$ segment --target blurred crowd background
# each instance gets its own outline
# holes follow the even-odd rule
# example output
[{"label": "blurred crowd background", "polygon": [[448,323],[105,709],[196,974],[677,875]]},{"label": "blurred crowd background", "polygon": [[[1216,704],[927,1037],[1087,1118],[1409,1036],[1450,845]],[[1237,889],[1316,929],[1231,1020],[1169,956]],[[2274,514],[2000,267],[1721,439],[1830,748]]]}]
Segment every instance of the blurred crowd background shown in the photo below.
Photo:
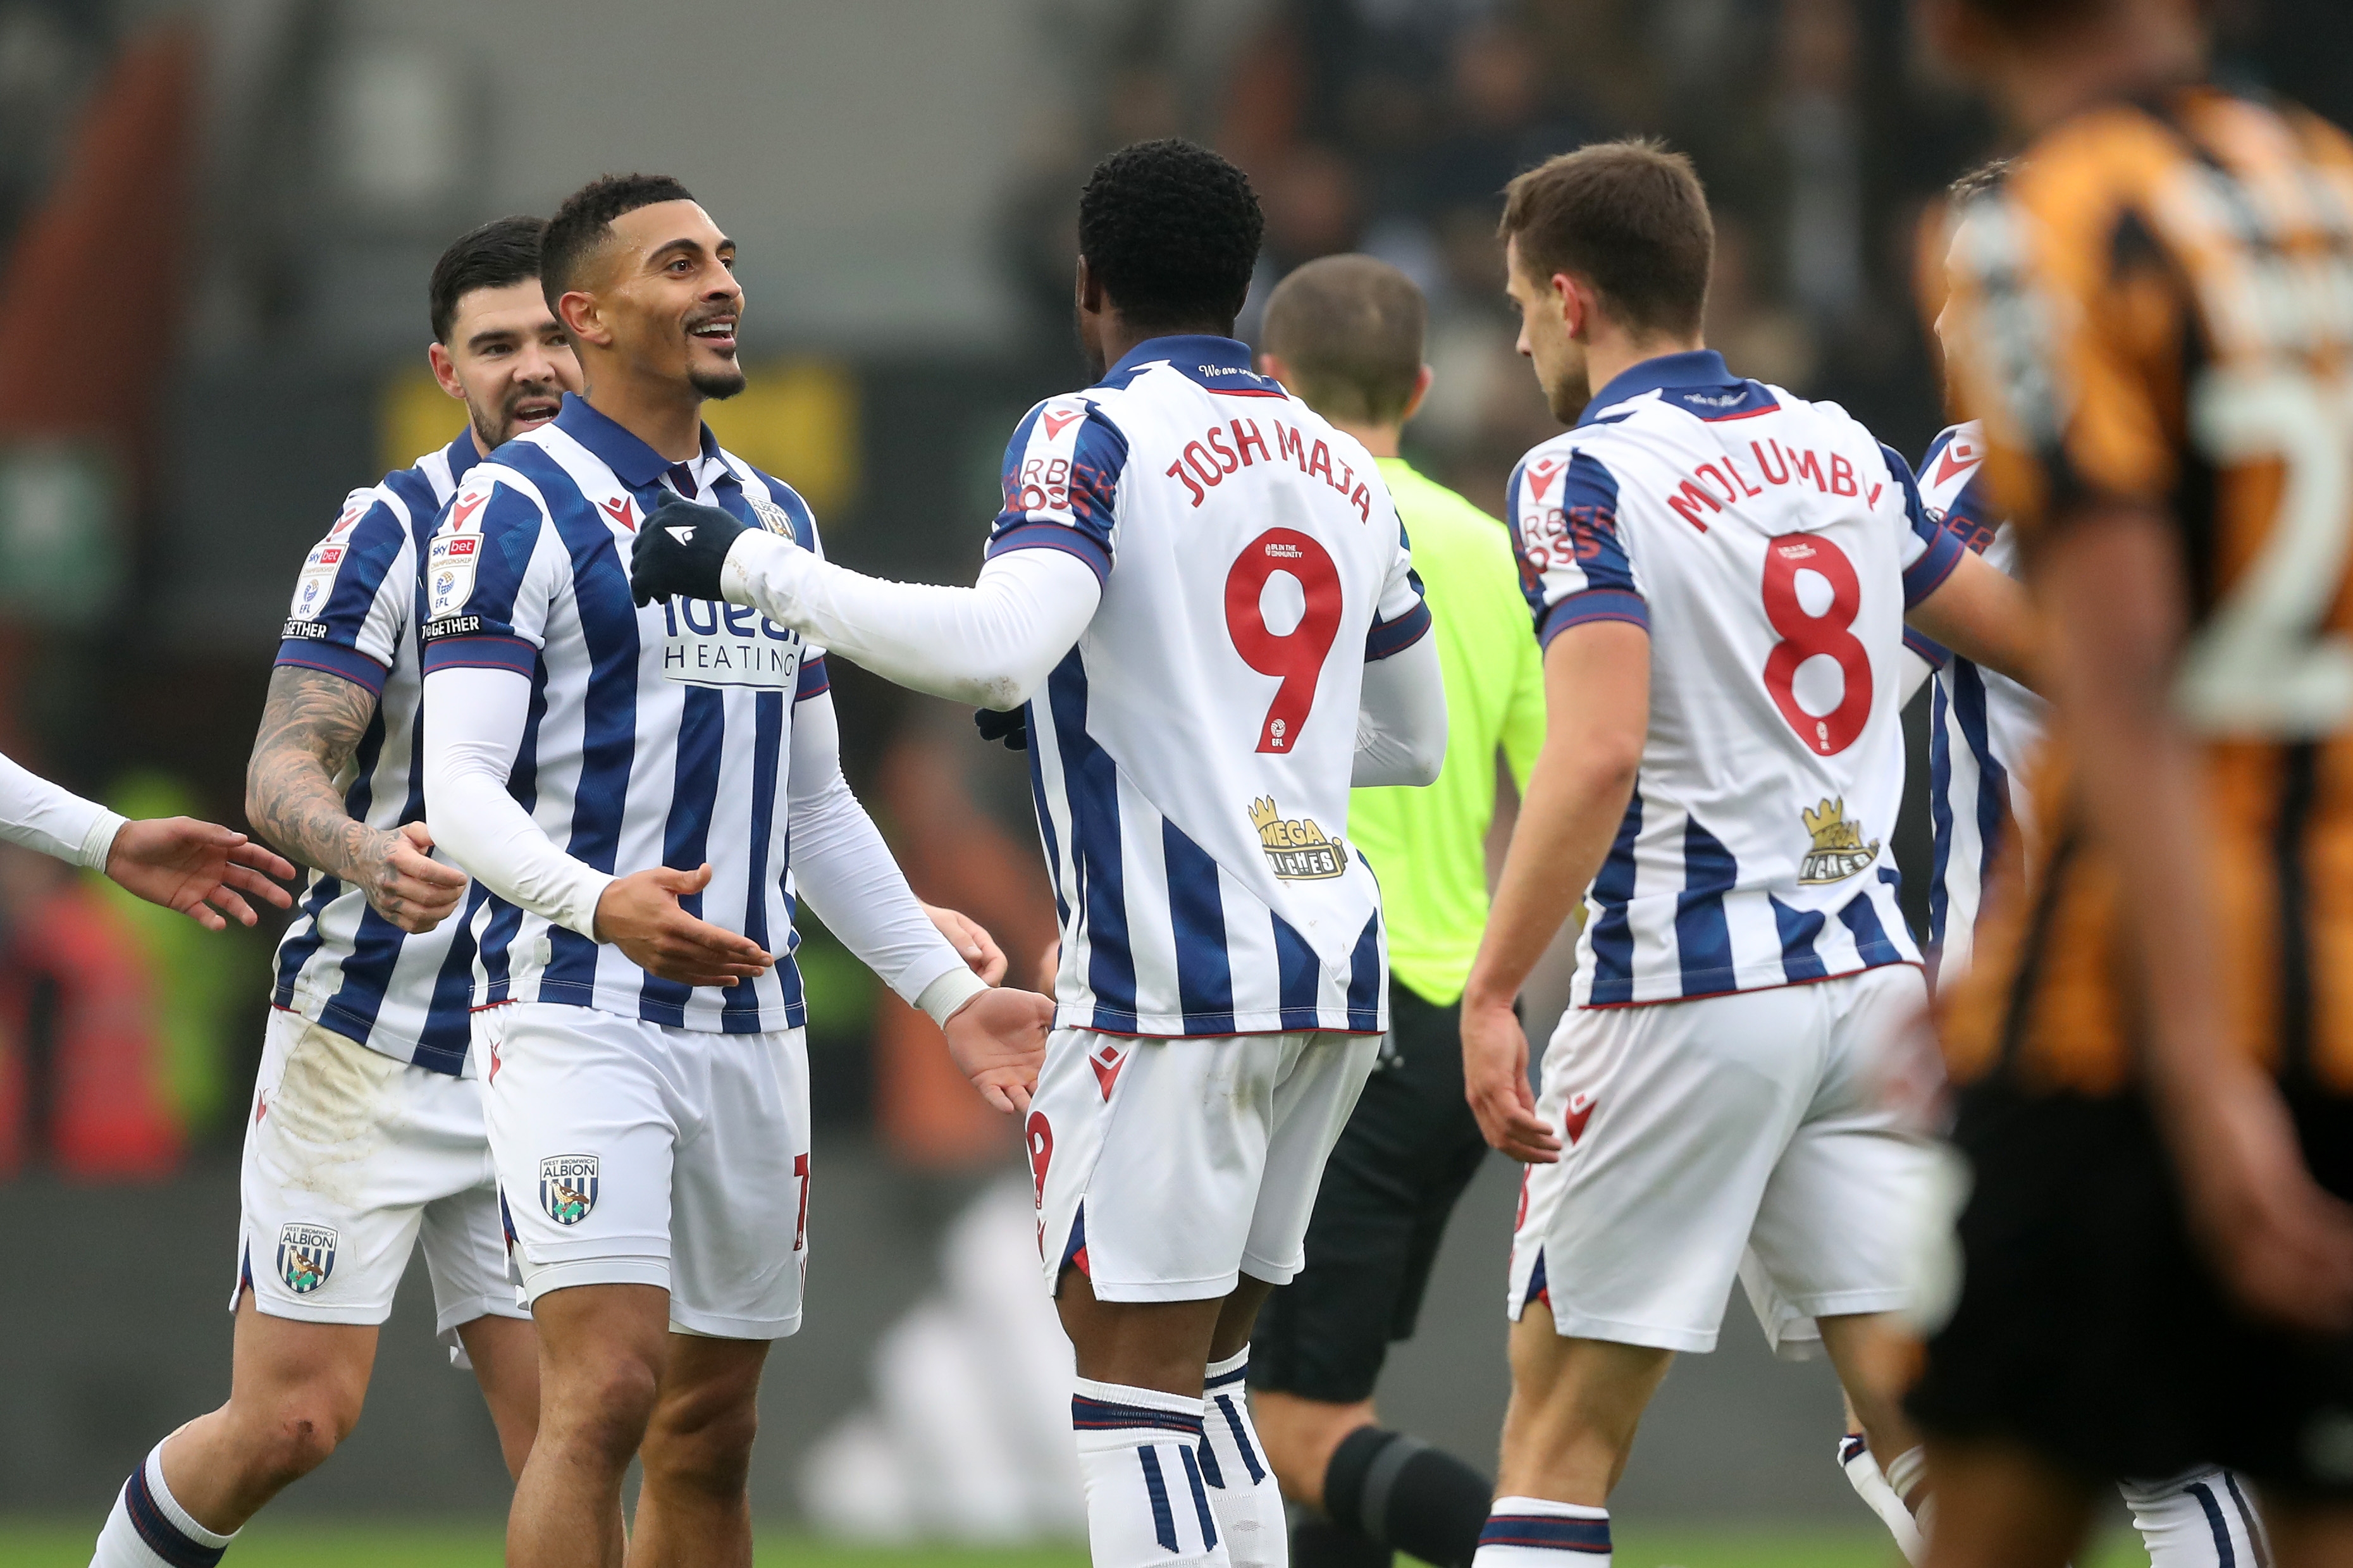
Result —
[{"label": "blurred crowd background", "polygon": [[[1096,157],[1134,139],[1180,133],[1214,144],[1249,170],[1268,212],[1268,242],[1245,331],[1284,271],[1321,254],[1362,248],[1397,263],[1430,294],[1436,386],[1408,454],[1493,510],[1516,456],[1555,427],[1514,348],[1493,230],[1503,183],[1543,157],[1599,136],[1658,134],[1695,158],[1717,213],[1717,266],[1707,331],[1736,371],[1847,405],[1900,450],[1917,454],[1940,423],[1936,376],[1915,304],[1922,220],[1947,182],[1996,148],[1989,121],[1928,59],[1904,0],[0,0],[0,751],[134,815],[184,810],[240,825],[243,770],[295,567],[351,489],[451,438],[463,417],[426,373],[426,272],[449,237],[501,212],[543,212],[595,174],[639,167],[679,174],[741,244],[750,391],[710,413],[723,441],[807,495],[837,559],[905,578],[968,581],[992,511],[1003,440],[1031,401],[1083,381],[1069,323],[1077,190]],[[151,1184],[233,1172],[267,999],[271,929],[210,938],[92,879],[0,845],[0,1183]],[[976,742],[965,712],[838,670],[849,770],[926,897],[970,911],[1031,975],[1052,927],[1019,759]],[[813,924],[804,943],[820,1135],[887,1170],[959,1173],[1005,1165],[1012,1141],[944,1065],[934,1033]],[[2353,123],[2353,8],[2340,0],[2218,0],[2230,80],[2283,91]]]}]

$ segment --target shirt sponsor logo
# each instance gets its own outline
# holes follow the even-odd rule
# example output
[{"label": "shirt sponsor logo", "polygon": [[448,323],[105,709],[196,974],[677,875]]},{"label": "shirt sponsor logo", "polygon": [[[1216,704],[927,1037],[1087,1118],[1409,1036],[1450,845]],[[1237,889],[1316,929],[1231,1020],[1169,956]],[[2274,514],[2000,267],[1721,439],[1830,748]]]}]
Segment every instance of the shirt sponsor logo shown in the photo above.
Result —
[{"label": "shirt sponsor logo", "polygon": [[1285,879],[1322,879],[1340,877],[1347,865],[1347,853],[1344,842],[1328,837],[1313,818],[1283,819],[1273,797],[1253,799],[1249,813],[1274,876]]},{"label": "shirt sponsor logo", "polygon": [[1803,824],[1811,837],[1811,847],[1801,863],[1799,882],[1808,886],[1839,882],[1873,866],[1878,858],[1882,842],[1874,838],[1865,845],[1861,826],[1844,818],[1843,798],[1821,801],[1818,808],[1802,809]]},{"label": "shirt sponsor logo", "polygon": [[324,1287],[332,1274],[338,1248],[338,1232],[332,1227],[301,1222],[290,1222],[281,1226],[277,1249],[277,1261],[279,1275],[290,1289],[297,1295],[308,1295]]},{"label": "shirt sponsor logo", "polygon": [[556,1224],[568,1226],[580,1223],[593,1212],[598,1196],[600,1163],[598,1155],[572,1154],[543,1158],[540,1163],[539,1192],[543,1209]]},{"label": "shirt sponsor logo", "polygon": [[798,635],[751,609],[723,602],[674,598],[663,605],[666,631],[662,650],[662,674],[668,679],[690,685],[790,690],[797,686],[803,645]]}]

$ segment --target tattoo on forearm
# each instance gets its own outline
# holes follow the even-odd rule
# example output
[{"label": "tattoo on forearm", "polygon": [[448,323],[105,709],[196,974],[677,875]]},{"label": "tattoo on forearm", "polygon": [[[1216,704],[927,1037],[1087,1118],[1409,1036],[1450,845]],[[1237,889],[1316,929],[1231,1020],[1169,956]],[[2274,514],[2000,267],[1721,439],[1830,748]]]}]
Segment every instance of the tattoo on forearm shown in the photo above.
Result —
[{"label": "tattoo on forearm", "polygon": [[322,671],[283,666],[274,668],[247,780],[247,816],[256,832],[291,859],[364,888],[371,886],[383,863],[380,832],[350,816],[334,779],[352,755],[376,710],[376,697],[351,679]]}]

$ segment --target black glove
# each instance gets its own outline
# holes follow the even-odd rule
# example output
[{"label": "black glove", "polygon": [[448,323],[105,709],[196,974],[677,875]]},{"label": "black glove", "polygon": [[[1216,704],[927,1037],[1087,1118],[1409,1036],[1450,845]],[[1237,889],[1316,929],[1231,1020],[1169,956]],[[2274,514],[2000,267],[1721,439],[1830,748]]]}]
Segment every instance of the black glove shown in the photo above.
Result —
[{"label": "black glove", "polygon": [[1008,712],[983,709],[976,710],[973,718],[984,742],[1000,742],[1009,749],[1018,752],[1026,752],[1029,746],[1027,721],[1027,704],[1021,708]]},{"label": "black glove", "polygon": [[654,510],[640,528],[632,552],[631,579],[633,600],[640,606],[675,596],[702,600],[721,600],[721,571],[730,549],[748,526],[721,508],[670,499]]}]

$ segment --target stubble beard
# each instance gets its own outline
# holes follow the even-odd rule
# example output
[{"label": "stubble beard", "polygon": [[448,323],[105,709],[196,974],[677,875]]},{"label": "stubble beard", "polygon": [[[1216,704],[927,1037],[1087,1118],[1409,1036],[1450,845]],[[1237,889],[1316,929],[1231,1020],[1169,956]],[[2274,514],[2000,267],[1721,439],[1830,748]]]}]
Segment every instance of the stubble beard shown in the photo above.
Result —
[{"label": "stubble beard", "polygon": [[731,363],[724,369],[697,368],[689,371],[688,381],[696,393],[707,400],[725,400],[742,393],[747,385],[747,377],[740,366]]}]

